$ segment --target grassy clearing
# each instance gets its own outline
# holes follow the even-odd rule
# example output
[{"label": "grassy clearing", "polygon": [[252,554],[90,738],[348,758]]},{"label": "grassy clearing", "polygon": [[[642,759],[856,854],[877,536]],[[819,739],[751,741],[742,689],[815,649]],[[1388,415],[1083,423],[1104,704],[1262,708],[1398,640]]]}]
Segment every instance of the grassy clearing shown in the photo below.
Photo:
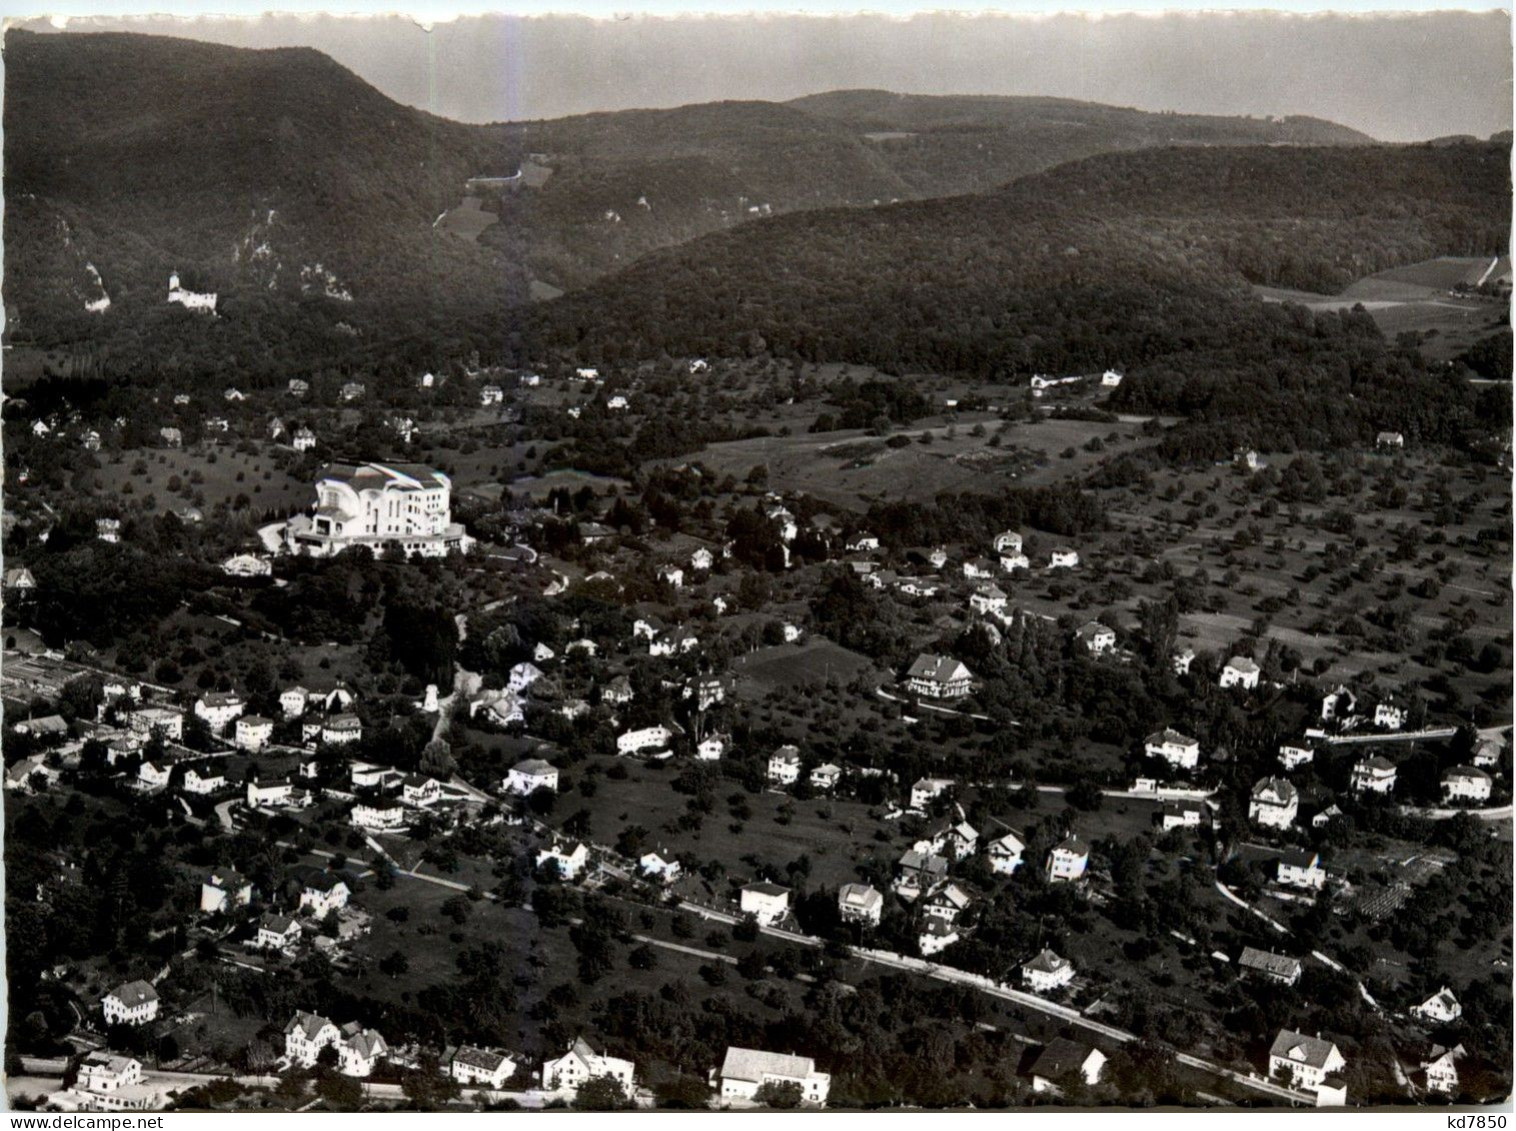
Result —
[{"label": "grassy clearing", "polygon": [[865,657],[822,638],[812,638],[799,643],[767,647],[739,658],[733,665],[738,679],[737,693],[751,697],[761,696],[778,688],[792,688],[824,684],[834,679],[844,684],[849,683],[861,673],[868,673],[871,679],[884,679],[888,676]]}]

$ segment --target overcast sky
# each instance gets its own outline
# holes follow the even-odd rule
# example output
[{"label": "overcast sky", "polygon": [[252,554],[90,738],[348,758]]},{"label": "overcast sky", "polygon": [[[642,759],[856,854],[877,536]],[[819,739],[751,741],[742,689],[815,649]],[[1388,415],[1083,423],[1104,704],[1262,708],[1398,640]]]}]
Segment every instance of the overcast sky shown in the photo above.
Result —
[{"label": "overcast sky", "polygon": [[1512,126],[1510,18],[1504,11],[1379,16],[1194,13],[1164,15],[831,17],[471,17],[425,29],[403,18],[268,17],[247,21],[122,20],[70,25],[70,30],[141,30],[255,47],[309,45],[329,54],[394,99],[466,122],[553,117],[598,110],[666,106],[723,99],[784,99],[825,90],[866,87],[911,93],[1037,94],[1063,96],[1144,109],[1223,114],[1309,114],[1351,126],[1384,140],[1415,140],[1457,133],[1483,135]]}]

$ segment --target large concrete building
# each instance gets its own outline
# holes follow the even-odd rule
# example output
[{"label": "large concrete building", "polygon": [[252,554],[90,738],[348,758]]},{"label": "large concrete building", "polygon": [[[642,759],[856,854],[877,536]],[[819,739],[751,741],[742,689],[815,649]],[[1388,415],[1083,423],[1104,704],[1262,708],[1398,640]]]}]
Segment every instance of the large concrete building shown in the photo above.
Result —
[{"label": "large concrete building", "polygon": [[389,553],[435,557],[469,549],[473,540],[451,518],[451,479],[443,473],[417,464],[328,464],[316,482],[316,502],[312,513],[294,517],[286,527],[285,542],[291,553],[330,557],[352,546],[366,547],[377,556]]}]

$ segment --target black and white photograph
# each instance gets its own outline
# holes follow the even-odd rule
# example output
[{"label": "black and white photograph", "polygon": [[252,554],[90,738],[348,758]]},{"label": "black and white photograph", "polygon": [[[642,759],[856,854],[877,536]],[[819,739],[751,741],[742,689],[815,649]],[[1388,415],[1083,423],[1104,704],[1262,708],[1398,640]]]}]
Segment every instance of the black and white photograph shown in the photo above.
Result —
[{"label": "black and white photograph", "polygon": [[1508,1111],[1512,1087],[1512,20],[1500,5],[1484,10],[1298,14],[1281,11],[500,14],[16,17],[3,26],[3,333],[0,337],[5,1105],[13,1127],[200,1128],[212,1113],[602,1113],[1017,1113],[1177,1111],[1225,1121],[1402,1110],[1449,1121]]}]

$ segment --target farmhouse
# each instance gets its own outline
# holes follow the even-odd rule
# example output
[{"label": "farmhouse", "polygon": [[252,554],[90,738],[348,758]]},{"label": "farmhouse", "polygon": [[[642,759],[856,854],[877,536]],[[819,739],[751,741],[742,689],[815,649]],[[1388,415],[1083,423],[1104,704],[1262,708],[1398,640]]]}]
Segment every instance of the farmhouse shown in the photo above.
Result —
[{"label": "farmhouse", "polygon": [[1067,985],[1076,974],[1073,964],[1050,949],[1045,948],[1021,967],[1022,981],[1032,993],[1047,993]]},{"label": "farmhouse", "polygon": [[1285,829],[1292,825],[1298,813],[1299,793],[1289,781],[1276,777],[1269,777],[1259,781],[1252,790],[1249,806],[1249,819],[1266,827]]},{"label": "farmhouse", "polygon": [[351,546],[365,546],[377,556],[393,549],[405,554],[434,557],[468,550],[473,541],[450,517],[451,480],[446,474],[418,464],[358,464],[333,463],[324,468],[315,485],[316,499],[312,513],[290,519],[284,536],[290,553],[330,557]]},{"label": "farmhouse", "polygon": [[1239,968],[1246,974],[1253,974],[1270,981],[1293,986],[1298,982],[1302,972],[1302,964],[1298,959],[1263,951],[1253,947],[1245,947],[1239,960]]},{"label": "farmhouse", "polygon": [[1221,671],[1219,683],[1222,688],[1240,687],[1246,690],[1254,689],[1259,685],[1260,669],[1256,662],[1247,657],[1235,656],[1228,660]]},{"label": "farmhouse", "polygon": [[1200,749],[1198,740],[1185,735],[1170,728],[1166,728],[1159,732],[1149,735],[1145,741],[1144,750],[1147,756],[1164,760],[1175,768],[1192,769],[1198,765]]},{"label": "farmhouse", "polygon": [[1088,863],[1088,849],[1084,842],[1073,833],[1069,833],[1064,840],[1050,850],[1046,865],[1047,878],[1050,883],[1078,881],[1084,877]]},{"label": "farmhouse", "polygon": [[1075,634],[1078,642],[1094,655],[1101,655],[1116,648],[1117,634],[1111,629],[1096,621],[1091,621],[1082,626]]},{"label": "farmhouse", "polygon": [[1456,766],[1443,773],[1441,785],[1445,799],[1449,801],[1462,800],[1480,802],[1489,800],[1492,792],[1492,778],[1487,772],[1471,766]]},{"label": "farmhouse", "polygon": [[524,796],[540,788],[545,788],[553,791],[557,791],[559,774],[557,769],[550,763],[544,760],[535,758],[522,761],[509,770],[503,784],[503,792]]},{"label": "farmhouse", "polygon": [[562,1057],[544,1062],[542,1069],[542,1087],[547,1091],[576,1094],[580,1086],[591,1078],[608,1077],[619,1082],[628,1096],[633,1095],[635,1066],[632,1061],[613,1057],[597,1052],[580,1036],[572,1042]]},{"label": "farmhouse", "polygon": [[149,1023],[157,1018],[160,1004],[159,995],[154,986],[143,980],[133,980],[120,985],[106,994],[101,1003],[102,1015],[107,1026],[117,1024],[137,1025]]},{"label": "farmhouse", "polygon": [[851,883],[842,885],[839,891],[838,900],[839,914],[844,921],[865,923],[876,926],[879,924],[883,905],[883,897],[881,893],[869,885]]},{"label": "farmhouse", "polygon": [[462,1045],[456,1050],[449,1064],[449,1074],[454,1081],[463,1086],[481,1087],[497,1091],[502,1090],[506,1082],[516,1073],[516,1062],[503,1052],[466,1045]]},{"label": "farmhouse", "polygon": [[915,660],[906,673],[906,687],[910,692],[928,698],[938,699],[963,697],[969,694],[971,689],[972,674],[965,665],[948,657],[923,653]]},{"label": "farmhouse", "polygon": [[800,1086],[802,1103],[824,1106],[829,1093],[830,1075],[816,1071],[813,1058],[729,1046],[719,1072],[721,1101],[753,1101],[764,1084],[795,1084]]},{"label": "farmhouse", "polygon": [[741,889],[739,906],[742,914],[753,914],[761,925],[769,926],[783,918],[789,913],[790,890],[770,882],[757,882],[745,886]]},{"label": "farmhouse", "polygon": [[1080,1083],[1091,1087],[1099,1082],[1107,1057],[1100,1050],[1086,1044],[1061,1037],[1051,1041],[1037,1056],[1030,1069],[1033,1091],[1059,1093],[1070,1083]]},{"label": "farmhouse", "polygon": [[1351,785],[1353,792],[1371,792],[1386,795],[1394,791],[1397,773],[1396,767],[1393,762],[1381,755],[1374,755],[1356,762],[1352,770]]}]

